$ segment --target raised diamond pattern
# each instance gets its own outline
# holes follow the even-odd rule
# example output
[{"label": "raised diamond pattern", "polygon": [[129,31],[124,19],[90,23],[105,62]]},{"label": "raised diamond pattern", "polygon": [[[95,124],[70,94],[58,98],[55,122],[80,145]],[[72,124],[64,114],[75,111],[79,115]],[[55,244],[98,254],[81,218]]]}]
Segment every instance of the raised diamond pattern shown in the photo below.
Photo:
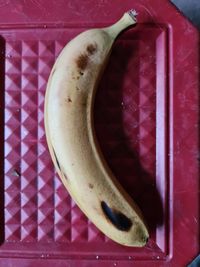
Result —
[{"label": "raised diamond pattern", "polygon": [[[6,42],[5,91],[5,240],[11,241],[36,242],[34,241],[49,242],[83,243],[88,242],[110,242],[86,217],[72,200],[56,174],[49,155],[45,138],[43,109],[45,92],[48,77],[56,57],[66,43],[65,39],[53,41],[45,38],[41,40],[32,40],[12,41]],[[102,149],[109,164],[120,181],[125,180],[128,188],[133,184],[130,180],[135,180],[136,176],[133,166],[137,165],[137,161],[133,155],[133,150],[140,158],[140,164],[148,171],[154,174],[155,154],[155,59],[148,57],[149,53],[154,53],[155,47],[151,44],[142,43],[139,50],[138,40],[125,40],[117,41],[114,47],[110,62],[102,80],[97,96],[96,104],[98,108],[95,112],[95,122]],[[138,53],[143,53],[142,57],[146,58],[145,63],[139,61]],[[122,73],[126,72],[126,80]],[[120,167],[121,163],[126,169]],[[123,57],[120,55],[123,49]],[[131,58],[128,63],[127,58]],[[140,67],[135,70],[135,66]],[[102,136],[106,136],[103,141]]]}]

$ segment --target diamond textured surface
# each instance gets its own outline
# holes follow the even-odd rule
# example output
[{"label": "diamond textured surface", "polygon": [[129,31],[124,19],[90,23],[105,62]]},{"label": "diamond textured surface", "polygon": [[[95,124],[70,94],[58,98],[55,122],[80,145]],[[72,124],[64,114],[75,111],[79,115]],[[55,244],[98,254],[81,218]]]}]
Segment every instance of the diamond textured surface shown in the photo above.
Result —
[{"label": "diamond textured surface", "polygon": [[[71,199],[54,170],[47,147],[45,136],[43,117],[44,99],[47,80],[55,59],[68,40],[66,36],[60,39],[48,39],[48,34],[42,34],[36,39],[26,39],[26,34],[22,35],[20,40],[6,42],[5,83],[5,169],[5,241],[76,243],[113,243],[110,239],[104,236],[86,217]],[[142,190],[146,190],[146,184],[154,183],[155,171],[155,150],[156,134],[155,130],[156,92],[156,69],[155,65],[156,39],[160,32],[157,28],[153,28],[147,32],[155,38],[142,40],[139,31],[132,40],[131,31],[116,42],[114,46],[110,61],[101,81],[97,95],[95,106],[95,126],[101,147],[110,167],[127,191],[134,197],[142,208]],[[138,182],[138,176],[142,173],[143,183]],[[69,40],[76,32],[67,32]],[[151,229],[154,238],[155,227]]]}]

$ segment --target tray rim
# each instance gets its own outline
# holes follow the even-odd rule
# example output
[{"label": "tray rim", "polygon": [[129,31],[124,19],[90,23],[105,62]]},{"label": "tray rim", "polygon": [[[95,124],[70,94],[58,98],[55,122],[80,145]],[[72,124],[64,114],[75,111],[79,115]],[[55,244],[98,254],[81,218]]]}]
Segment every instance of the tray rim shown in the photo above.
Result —
[{"label": "tray rim", "polygon": [[[177,32],[180,32],[181,28],[181,23],[185,20],[188,24],[191,30],[189,35],[194,37],[190,44],[193,49],[193,51],[199,55],[198,42],[195,41],[198,40],[199,42],[199,33],[197,29],[193,26],[191,26],[191,23],[183,16],[181,12],[176,10],[173,4],[165,1],[163,5],[164,6],[159,9],[165,11],[163,10],[167,7],[174,15],[173,19],[169,14],[165,14],[165,17],[160,20],[168,25],[170,37],[173,41],[169,47],[170,58],[173,63],[172,56],[174,52],[174,46],[178,46],[180,42],[175,36]],[[165,266],[175,266],[174,264],[178,263],[180,259],[176,257],[176,244],[172,244],[174,240],[173,230],[170,235],[170,244],[171,244],[168,258],[165,262]],[[174,81],[175,79],[173,70],[174,66],[169,66],[170,70],[169,88],[170,92],[170,101],[174,102],[173,96],[174,90]],[[174,139],[178,138],[177,133],[174,133],[173,125],[169,128],[171,141],[169,145],[171,150],[174,143]],[[174,196],[174,190],[173,185],[170,185],[170,211],[174,212],[173,208],[174,202],[174,197],[178,198]],[[158,4],[158,0],[155,1],[151,7],[152,2],[151,0],[141,1],[146,3],[147,8],[151,10]],[[169,163],[170,167],[169,171],[170,181],[174,174],[174,165],[172,159],[169,159]],[[192,252],[186,251],[187,255],[185,255],[188,261],[194,257],[197,252],[194,248]],[[17,24],[4,24],[0,23],[1,30],[7,30],[13,28],[11,27]],[[173,221],[173,215],[170,219],[169,227],[174,230]],[[44,25],[36,23],[37,24],[31,24],[31,27],[38,27],[44,28]],[[171,120],[174,121],[174,114],[170,108],[169,115]],[[141,17],[141,23],[147,23],[147,17],[143,16],[145,17]],[[154,12],[153,17],[155,21],[161,17]],[[193,90],[197,91],[199,87],[199,79],[197,83]],[[74,25],[72,24],[65,23],[66,27],[70,27]],[[193,74],[198,80],[198,74],[197,72]],[[193,54],[187,58],[193,60]],[[19,28],[24,26],[24,24],[18,24]],[[195,60],[195,66],[199,68],[199,66]],[[193,193],[198,194],[197,188]],[[102,263],[98,262],[97,264],[95,260],[95,266]],[[159,262],[158,264],[154,261],[155,266],[159,266]],[[3,259],[3,250],[0,256]],[[45,23],[50,26],[53,27],[53,25]],[[93,26],[93,23],[90,23],[91,27]],[[184,67],[181,71],[184,72]],[[142,263],[142,260],[137,263]],[[59,26],[54,24],[55,27]],[[29,27],[25,27],[28,29]],[[78,260],[77,265],[78,267]]]}]

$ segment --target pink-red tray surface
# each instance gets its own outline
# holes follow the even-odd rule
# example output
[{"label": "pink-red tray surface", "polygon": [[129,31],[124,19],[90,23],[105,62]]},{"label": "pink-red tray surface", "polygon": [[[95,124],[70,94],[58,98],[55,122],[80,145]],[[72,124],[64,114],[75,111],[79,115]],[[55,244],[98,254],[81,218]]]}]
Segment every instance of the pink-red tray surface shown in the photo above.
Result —
[{"label": "pink-red tray surface", "polygon": [[[86,1],[74,0],[45,1],[39,0],[7,1],[0,1],[0,86],[1,92],[0,114],[2,150],[1,176],[0,257],[0,267],[11,266],[15,267],[48,266],[62,267],[81,266],[118,266],[122,267],[135,266],[165,266],[176,267],[185,266],[199,253],[199,65],[199,40],[198,31],[168,1],[150,0],[129,1],[111,0]],[[113,242],[100,233],[96,228],[83,214],[71,199],[55,172],[48,151],[45,137],[43,116],[44,101],[47,79],[56,57],[69,40],[85,29],[109,25],[116,21],[126,11],[133,8],[138,12],[138,25],[122,34],[115,43],[111,57],[98,89],[95,105],[95,127],[100,144],[106,159],[117,178],[139,205],[149,226],[150,236],[148,244],[143,248],[132,248],[124,247]]]}]

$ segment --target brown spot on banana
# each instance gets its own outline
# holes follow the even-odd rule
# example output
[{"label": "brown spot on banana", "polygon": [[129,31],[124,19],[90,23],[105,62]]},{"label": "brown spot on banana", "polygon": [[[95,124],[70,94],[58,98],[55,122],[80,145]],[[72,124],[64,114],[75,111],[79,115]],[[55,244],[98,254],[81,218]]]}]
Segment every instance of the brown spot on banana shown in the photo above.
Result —
[{"label": "brown spot on banana", "polygon": [[[86,53],[79,55],[79,56],[76,61],[77,67],[82,70],[85,70],[88,64],[89,58],[89,56],[94,54],[96,52],[97,48],[97,44],[96,43],[94,44],[89,44],[86,49]],[[80,73],[80,75],[83,75],[84,74],[81,70]]]},{"label": "brown spot on banana", "polygon": [[94,187],[94,185],[90,183],[88,185],[90,189],[93,189]]},{"label": "brown spot on banana", "polygon": [[[82,70],[86,69],[86,68],[88,64],[88,55],[86,54],[83,54],[79,55],[79,56],[76,61],[77,67]],[[80,72],[81,76],[82,74],[81,73],[83,72]]]},{"label": "brown spot on banana", "polygon": [[95,43],[93,44],[89,44],[86,49],[88,53],[88,54],[93,55],[97,50],[97,44]]},{"label": "brown spot on banana", "polygon": [[83,107],[86,107],[87,103],[87,101],[83,101],[82,104]]}]

